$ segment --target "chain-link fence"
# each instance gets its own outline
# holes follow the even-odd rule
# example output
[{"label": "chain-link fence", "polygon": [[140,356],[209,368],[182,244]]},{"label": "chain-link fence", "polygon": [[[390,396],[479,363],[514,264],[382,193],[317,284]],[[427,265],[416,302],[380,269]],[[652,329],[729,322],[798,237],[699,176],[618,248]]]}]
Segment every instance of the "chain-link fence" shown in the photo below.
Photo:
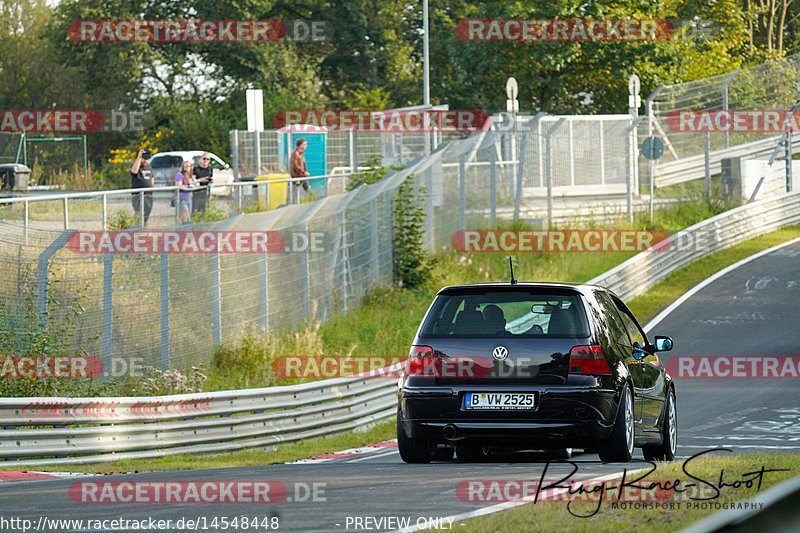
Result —
[{"label": "chain-link fence", "polygon": [[717,120],[717,114],[691,113],[702,111],[730,111],[789,110],[798,100],[798,74],[800,70],[800,54],[796,54],[781,59],[719,75],[679,84],[665,86],[656,93],[652,101],[652,125],[643,120],[640,132],[646,137],[648,131],[663,138],[667,147],[661,163],[704,153],[705,138],[701,129],[711,128],[709,135],[710,150],[715,150],[772,137],[783,130],[783,124],[777,124],[777,128],[767,128],[765,124],[735,124]]},{"label": "chain-link fence", "polygon": [[[132,210],[132,192],[87,193],[45,202],[0,200],[0,319],[4,330],[28,331],[39,322],[70,320],[75,343],[113,368],[119,359],[166,368],[208,362],[219,345],[236,341],[248,327],[276,333],[312,319],[323,320],[355,306],[372,287],[392,282],[392,205],[399,186],[411,175],[425,213],[425,246],[433,252],[449,245],[458,230],[493,228],[498,218],[519,218],[552,226],[562,213],[576,215],[575,207],[556,205],[559,194],[582,190],[604,201],[609,190],[620,196],[617,215],[630,215],[636,193],[636,120],[626,115],[605,117],[538,117],[521,117],[517,129],[498,127],[432,147],[430,157],[419,154],[426,149],[412,134],[402,134],[401,145],[409,147],[403,170],[392,171],[380,182],[313,201],[255,213],[241,213],[257,197],[285,202],[293,185],[284,182],[238,183],[219,188],[212,197],[224,220],[179,225],[178,193],[174,187],[154,190],[152,213]],[[384,133],[337,133],[328,134],[329,162],[366,161],[374,150],[384,150]],[[235,132],[241,169],[255,161],[254,133]],[[118,214],[130,210],[140,230],[102,234],[102,230],[117,228]],[[278,150],[279,141],[260,138],[262,151]],[[278,246],[252,247],[257,233]],[[69,318],[76,304],[86,309],[80,316]],[[140,249],[132,248],[137,235],[146,241]],[[205,238],[215,240],[215,246],[203,247]],[[581,209],[592,202],[580,199]]]}]

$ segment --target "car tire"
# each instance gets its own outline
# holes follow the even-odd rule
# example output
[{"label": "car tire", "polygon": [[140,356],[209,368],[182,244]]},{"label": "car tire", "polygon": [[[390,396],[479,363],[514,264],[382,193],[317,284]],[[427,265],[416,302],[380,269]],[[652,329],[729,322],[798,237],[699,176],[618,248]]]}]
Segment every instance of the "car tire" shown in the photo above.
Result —
[{"label": "car tire", "polygon": [[437,461],[452,461],[454,457],[454,450],[453,446],[443,445],[439,445],[433,453],[432,460]]},{"label": "car tire", "polygon": [[669,390],[665,407],[663,424],[661,428],[662,438],[662,443],[657,446],[647,446],[643,447],[644,458],[649,461],[672,461],[675,457],[677,441],[677,410],[674,389]]},{"label": "car tire", "polygon": [[598,453],[602,462],[629,462],[632,457],[634,441],[634,424],[633,401],[629,386],[625,385],[621,395],[619,407],[613,428],[609,439],[598,448]]},{"label": "car tire", "polygon": [[429,463],[433,457],[434,453],[431,449],[431,445],[428,438],[414,438],[407,436],[398,410],[397,421],[397,430],[398,450],[403,461],[407,463]]},{"label": "car tire", "polygon": [[477,462],[485,459],[488,455],[488,449],[480,443],[467,443],[455,445],[455,453],[459,461],[464,462]]}]

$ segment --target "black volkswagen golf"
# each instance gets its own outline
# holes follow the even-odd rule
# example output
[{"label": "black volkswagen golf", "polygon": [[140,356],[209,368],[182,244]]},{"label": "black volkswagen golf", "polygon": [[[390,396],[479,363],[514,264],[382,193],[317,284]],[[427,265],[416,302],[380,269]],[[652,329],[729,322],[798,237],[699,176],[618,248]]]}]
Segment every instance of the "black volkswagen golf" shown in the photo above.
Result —
[{"label": "black volkswagen golf", "polygon": [[513,282],[451,286],[440,290],[423,320],[412,345],[398,389],[397,435],[399,451],[404,462],[419,463],[452,456],[453,447],[459,460],[476,462],[496,448],[543,450],[559,458],[573,448],[595,450],[603,461],[629,462],[635,446],[641,447],[647,460],[673,460],[677,441],[675,384],[656,353],[672,349],[671,338],[656,336],[651,344],[630,310],[613,292],[598,286],[570,284]]}]

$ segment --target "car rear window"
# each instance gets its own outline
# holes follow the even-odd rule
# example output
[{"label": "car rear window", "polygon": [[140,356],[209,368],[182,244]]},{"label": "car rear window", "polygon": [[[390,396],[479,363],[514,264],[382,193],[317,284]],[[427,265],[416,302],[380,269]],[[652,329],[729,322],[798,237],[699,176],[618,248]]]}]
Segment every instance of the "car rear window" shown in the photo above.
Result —
[{"label": "car rear window", "polygon": [[180,168],[184,160],[179,156],[163,156],[161,157],[154,157],[151,161],[151,166],[153,169],[174,168]]},{"label": "car rear window", "polygon": [[426,317],[419,333],[420,337],[523,337],[588,337],[588,325],[580,295],[570,295],[550,293],[535,294],[527,293],[489,293],[439,294]]}]

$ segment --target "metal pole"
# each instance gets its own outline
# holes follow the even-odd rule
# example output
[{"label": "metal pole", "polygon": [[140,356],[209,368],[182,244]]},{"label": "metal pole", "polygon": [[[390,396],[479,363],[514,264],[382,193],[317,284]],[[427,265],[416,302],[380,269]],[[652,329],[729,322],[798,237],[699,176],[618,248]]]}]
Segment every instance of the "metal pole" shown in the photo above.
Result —
[{"label": "metal pole", "polygon": [[102,198],[102,229],[105,231],[107,228],[107,195],[103,193]]},{"label": "metal pole", "polygon": [[370,204],[370,239],[371,243],[370,250],[370,260],[372,273],[373,283],[379,279],[380,270],[379,269],[379,254],[378,245],[379,247],[378,229],[377,199],[373,198]]},{"label": "metal pole", "polygon": [[262,324],[265,334],[269,332],[268,303],[268,271],[267,254],[265,253],[260,256],[259,267],[260,293],[260,303],[262,319]]},{"label": "metal pole", "polygon": [[[664,84],[660,84],[647,98],[645,103],[647,119],[648,119],[648,137],[652,137],[653,127],[653,122],[652,101],[660,91],[664,88]],[[653,218],[654,174],[654,161],[651,159],[648,164],[650,187],[649,210],[649,219],[652,223]],[[634,144],[635,150],[638,148]]]},{"label": "metal pole", "polygon": [[144,208],[144,192],[142,191],[138,193],[139,195],[139,204],[140,223],[141,227],[144,227],[145,223]]},{"label": "metal pole", "polygon": [[84,170],[84,175],[88,180],[88,165],[87,150],[86,135],[83,135],[83,148]]},{"label": "metal pole", "polygon": [[68,197],[64,197],[63,202],[63,216],[64,230],[67,230],[69,225],[69,220],[68,201]]},{"label": "metal pole", "polygon": [[162,372],[170,369],[170,336],[169,313],[169,255],[165,253],[160,254],[160,275],[161,319],[161,362]]},{"label": "metal pole", "polygon": [[213,341],[215,349],[219,349],[221,345],[221,300],[220,277],[220,260],[218,251],[211,254],[211,286],[212,294],[211,298],[212,310],[212,331]]},{"label": "metal pole", "polygon": [[496,226],[496,195],[497,167],[496,154],[492,149],[490,156],[490,210],[491,208],[490,215],[493,228]]},{"label": "metal pole", "polygon": [[428,0],[423,0],[423,57],[424,75],[423,98],[423,104],[427,106],[430,105],[430,84],[429,61],[429,23]]},{"label": "metal pole", "polygon": [[466,179],[466,167],[465,154],[461,154],[459,157],[458,184],[459,182],[459,230],[466,231],[466,225],[465,214],[466,210],[466,187],[465,183]]},{"label": "metal pole", "polygon": [[[311,316],[310,278],[309,257],[309,242],[305,248],[305,249],[301,255],[302,271],[302,301],[304,316],[310,320]],[[309,236],[307,224],[303,224],[302,229],[303,235]],[[373,231],[377,231],[376,227]],[[376,256],[376,264],[377,262],[377,254]]]},{"label": "metal pole", "polygon": [[704,164],[705,186],[706,200],[710,202],[710,182],[711,178],[710,173],[710,134],[707,130],[704,134]]},{"label": "metal pole", "polygon": [[526,156],[526,150],[528,134],[526,131],[521,140],[519,155],[520,163],[517,169],[516,178],[516,192],[515,197],[514,220],[518,220],[519,218],[521,206],[521,200],[523,196],[523,186],[524,160]]},{"label": "metal pole", "polygon": [[601,185],[605,185],[605,172],[604,149],[604,129],[603,120],[598,120],[599,128],[599,155],[600,177],[600,181]]},{"label": "metal pole", "polygon": [[[729,74],[723,82],[722,87],[722,110],[726,113],[729,109],[728,86],[733,79],[740,71],[738,68]],[[724,148],[729,148],[729,131],[726,129],[724,133]]]},{"label": "metal pole", "polygon": [[792,172],[792,163],[793,159],[792,148],[792,130],[788,129],[786,137],[785,155],[786,163],[786,193],[792,192],[792,183],[793,179]]},{"label": "metal pole", "polygon": [[111,354],[112,356],[113,308],[113,254],[104,254],[103,295],[102,320],[102,360],[104,372],[104,376],[109,374],[112,367]]},{"label": "metal pole", "polygon": [[[257,129],[254,133],[254,144],[255,166],[256,166],[255,171],[256,176],[260,175],[261,169],[261,162],[260,139],[260,133]],[[289,161],[287,157],[287,171],[289,167]]]}]

